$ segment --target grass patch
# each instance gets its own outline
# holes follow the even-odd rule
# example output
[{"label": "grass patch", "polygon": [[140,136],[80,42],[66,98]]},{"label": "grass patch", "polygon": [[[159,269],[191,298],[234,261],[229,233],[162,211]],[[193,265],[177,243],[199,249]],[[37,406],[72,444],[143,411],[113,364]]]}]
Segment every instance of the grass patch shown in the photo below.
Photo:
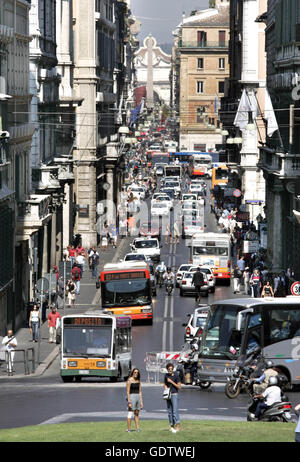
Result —
[{"label": "grass patch", "polygon": [[154,443],[175,442],[294,442],[295,424],[259,422],[236,422],[214,421],[182,421],[182,431],[176,434],[171,434],[167,421],[154,421],[146,420],[141,422],[141,432],[126,433],[126,422],[100,422],[78,423],[32,426],[0,430],[0,442],[125,442],[129,443],[148,442]]}]

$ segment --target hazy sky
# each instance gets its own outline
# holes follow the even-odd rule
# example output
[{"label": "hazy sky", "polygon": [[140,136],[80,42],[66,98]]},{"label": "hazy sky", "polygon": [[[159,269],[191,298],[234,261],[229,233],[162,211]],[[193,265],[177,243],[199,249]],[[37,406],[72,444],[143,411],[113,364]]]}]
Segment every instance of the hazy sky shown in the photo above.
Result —
[{"label": "hazy sky", "polygon": [[131,10],[133,15],[137,17],[141,23],[141,31],[138,38],[141,42],[150,32],[156,38],[158,43],[172,43],[173,39],[172,32],[181,21],[183,11],[188,16],[193,9],[203,9],[208,8],[209,0],[131,0]]}]

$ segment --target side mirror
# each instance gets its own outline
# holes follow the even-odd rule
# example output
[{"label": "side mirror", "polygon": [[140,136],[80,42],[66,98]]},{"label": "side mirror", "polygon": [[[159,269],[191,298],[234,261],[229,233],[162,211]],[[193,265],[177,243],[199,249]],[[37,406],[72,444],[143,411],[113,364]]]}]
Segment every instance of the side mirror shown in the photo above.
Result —
[{"label": "side mirror", "polygon": [[187,325],[187,323],[184,323],[183,322],[182,327],[186,327]]}]

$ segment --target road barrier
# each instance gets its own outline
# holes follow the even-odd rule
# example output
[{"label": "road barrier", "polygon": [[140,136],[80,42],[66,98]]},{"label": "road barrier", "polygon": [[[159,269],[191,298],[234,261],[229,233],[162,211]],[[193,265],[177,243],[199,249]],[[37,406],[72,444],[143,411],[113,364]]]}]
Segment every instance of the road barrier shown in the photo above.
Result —
[{"label": "road barrier", "polygon": [[158,383],[163,381],[163,377],[167,372],[166,368],[166,364],[170,362],[174,365],[174,369],[176,370],[180,353],[181,352],[147,352],[144,360],[146,364],[147,378],[148,382],[153,382]]}]

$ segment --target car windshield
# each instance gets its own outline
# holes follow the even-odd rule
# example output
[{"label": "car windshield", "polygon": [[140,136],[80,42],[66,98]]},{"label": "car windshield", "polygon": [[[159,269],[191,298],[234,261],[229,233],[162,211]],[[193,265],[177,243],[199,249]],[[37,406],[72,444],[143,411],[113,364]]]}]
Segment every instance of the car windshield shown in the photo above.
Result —
[{"label": "car windshield", "polygon": [[143,249],[156,248],[158,245],[156,240],[142,240],[144,241],[139,241],[135,242],[135,248],[139,249]]},{"label": "car windshield", "polygon": [[126,255],[125,257],[125,261],[132,261],[136,260],[145,261],[146,259],[147,258],[143,255],[139,254],[132,254],[130,255]]},{"label": "car windshield", "polygon": [[189,200],[194,199],[192,200],[197,200],[197,196],[196,195],[192,195],[186,194],[182,196],[182,200],[185,201],[185,200]]},{"label": "car windshield", "polygon": [[166,196],[160,196],[156,197],[156,200],[159,201],[169,201],[171,200],[170,197]]},{"label": "car windshield", "polygon": [[119,280],[102,283],[102,307],[129,306],[138,306],[147,304],[151,303],[150,290],[150,279],[145,279],[141,280]]},{"label": "car windshield", "polygon": [[161,201],[161,202],[154,203],[152,206],[152,208],[164,208],[168,205],[166,203]]},{"label": "car windshield", "polygon": [[179,270],[177,270],[183,272],[184,271],[188,271],[190,267],[190,265],[184,265],[180,266]]}]

